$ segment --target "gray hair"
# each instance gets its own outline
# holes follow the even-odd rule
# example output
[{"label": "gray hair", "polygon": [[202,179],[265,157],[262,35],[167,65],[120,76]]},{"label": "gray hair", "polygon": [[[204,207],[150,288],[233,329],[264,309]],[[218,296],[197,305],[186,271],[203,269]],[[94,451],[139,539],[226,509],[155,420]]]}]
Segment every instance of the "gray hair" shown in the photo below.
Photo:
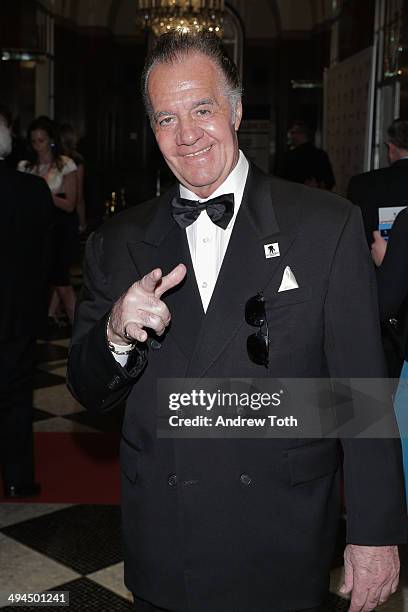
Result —
[{"label": "gray hair", "polygon": [[12,141],[11,132],[8,126],[6,126],[4,122],[0,122],[0,158],[4,158],[8,156],[12,151]]},{"label": "gray hair", "polygon": [[183,59],[188,55],[198,53],[206,56],[213,61],[224,77],[225,83],[225,92],[230,102],[232,115],[232,124],[235,120],[237,107],[242,97],[242,86],[236,65],[227,54],[218,37],[213,33],[206,31],[195,33],[184,33],[176,31],[171,31],[159,37],[152,51],[146,60],[141,80],[141,87],[144,104],[152,126],[154,127],[153,110],[148,90],[148,80],[153,69],[158,64],[172,64]]},{"label": "gray hair", "polygon": [[408,150],[408,120],[399,118],[394,120],[387,130],[388,137],[388,141],[395,145],[398,149]]}]

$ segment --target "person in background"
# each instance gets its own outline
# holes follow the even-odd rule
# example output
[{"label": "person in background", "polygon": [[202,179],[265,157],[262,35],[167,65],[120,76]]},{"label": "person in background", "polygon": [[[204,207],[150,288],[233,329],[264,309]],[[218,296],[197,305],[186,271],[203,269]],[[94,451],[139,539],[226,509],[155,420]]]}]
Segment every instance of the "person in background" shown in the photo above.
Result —
[{"label": "person in background", "polygon": [[360,207],[362,214],[368,246],[371,246],[374,231],[379,230],[379,207],[402,206],[408,204],[407,178],[408,174],[408,120],[399,118],[393,121],[387,130],[387,139],[385,144],[387,151],[388,167],[374,170],[351,177],[347,191],[347,198]]},{"label": "person in background", "polygon": [[60,137],[63,154],[71,158],[75,163],[77,167],[77,204],[76,209],[79,221],[79,232],[81,233],[85,232],[87,226],[86,217],[86,211],[84,195],[84,177],[85,169],[83,156],[77,151],[78,138],[76,132],[70,124],[62,124],[60,127]]},{"label": "person in background", "polygon": [[314,187],[328,190],[332,190],[335,184],[335,180],[331,163],[327,154],[324,150],[316,147],[312,141],[312,134],[310,129],[304,121],[295,121],[288,132],[289,149],[284,157],[282,165],[277,174],[284,179]]},{"label": "person in background", "polygon": [[[77,230],[78,220],[75,210],[77,203],[77,183],[76,172],[77,168],[73,160],[62,154],[56,127],[52,121],[46,117],[41,117],[32,122],[28,130],[29,158],[19,162],[18,167],[20,171],[36,175],[43,178],[51,189],[54,205],[54,220],[52,230],[52,267],[50,275],[50,283],[55,288],[69,320],[73,322],[76,298],[70,279],[70,270],[73,254],[72,234]],[[55,315],[54,311],[49,311],[49,316],[54,320]]]},{"label": "person in background", "polygon": [[47,185],[37,177],[23,174],[8,166],[6,159],[13,149],[10,128],[0,121],[0,172],[1,218],[0,265],[1,288],[0,327],[0,462],[5,497],[25,497],[39,494],[40,486],[35,480],[32,418],[33,404],[33,372],[35,360],[35,349],[43,295],[45,291],[48,273],[48,259],[47,242],[53,209],[53,201]]},{"label": "person in background", "polygon": [[[0,125],[2,125],[8,128],[11,135],[12,125],[12,114],[8,107],[2,104],[0,104]],[[10,154],[6,157],[9,158],[11,154],[11,152],[10,151]]]},{"label": "person in background", "polygon": [[[349,183],[347,194],[347,198],[361,209],[368,246],[373,242],[373,232],[379,231],[379,208],[386,207],[405,206],[408,202],[408,120],[399,118],[394,120],[387,130],[387,147],[389,167],[375,170],[352,177]],[[398,379],[402,365],[402,359],[388,326],[382,323],[382,338],[389,376],[394,379]],[[376,232],[376,252],[379,244],[385,244],[385,241],[380,241]],[[382,291],[382,301],[386,295]],[[388,282],[392,282],[393,274]],[[399,262],[398,269],[403,264]]]},{"label": "person in background", "polygon": [[[77,195],[76,214],[78,221],[78,226],[76,227],[71,223],[67,228],[67,232],[71,231],[71,237],[67,236],[67,242],[71,242],[71,247],[72,259],[77,259],[79,255],[80,244],[79,243],[79,234],[85,233],[87,227],[84,194],[84,160],[81,154],[77,150],[77,137],[75,132],[71,125],[67,124],[62,124],[59,129],[60,142],[63,154],[71,159],[75,162],[77,169],[76,173],[77,183]],[[61,301],[55,288],[51,296],[49,307],[49,314],[55,320],[61,320],[59,316]]]},{"label": "person in background", "polygon": [[11,168],[15,169],[17,166],[19,161],[25,157],[26,151],[25,143],[22,138],[19,137],[16,125],[17,122],[13,122],[13,116],[11,110],[6,105],[0,104],[0,122],[10,129],[12,140],[12,151],[7,157],[6,162]]},{"label": "person in background", "polygon": [[[340,513],[340,481],[337,439],[246,439],[216,439],[206,436],[157,436],[158,381],[161,377],[204,382],[209,379],[342,378],[384,378],[384,369],[373,267],[365,244],[360,212],[350,203],[336,195],[264,175],[239,150],[237,134],[242,116],[242,89],[237,69],[216,36],[204,32],[193,35],[174,32],[161,36],[146,61],[141,84],[145,105],[158,146],[177,181],[168,192],[112,218],[89,237],[86,250],[83,291],[76,315],[68,363],[68,385],[78,401],[90,410],[104,412],[126,403],[121,444],[122,500],[126,584],[135,597],[135,611],[240,612],[325,611],[331,564]],[[351,612],[367,612],[386,600],[397,588],[399,568],[397,543],[406,541],[407,529],[400,442],[393,439],[354,439],[342,438],[347,514],[344,593],[351,593]]]},{"label": "person in background", "polygon": [[401,435],[403,453],[405,486],[408,495],[408,332],[407,328],[408,324],[408,207],[398,214],[393,225],[388,242],[382,237],[379,231],[374,231],[374,241],[371,247],[371,251],[374,262],[378,268],[377,275],[380,315],[383,322],[400,321],[401,346],[403,362],[394,404]]}]

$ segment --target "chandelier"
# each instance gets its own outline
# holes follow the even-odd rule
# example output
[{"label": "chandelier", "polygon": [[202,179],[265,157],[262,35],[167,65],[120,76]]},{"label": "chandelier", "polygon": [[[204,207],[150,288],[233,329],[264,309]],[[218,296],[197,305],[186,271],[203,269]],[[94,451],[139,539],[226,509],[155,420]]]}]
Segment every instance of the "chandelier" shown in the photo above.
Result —
[{"label": "chandelier", "polygon": [[158,36],[171,30],[177,30],[181,32],[195,32],[206,30],[213,32],[221,37],[222,35],[222,28],[224,8],[224,0],[138,0],[138,23],[144,28],[152,30],[155,35]]}]

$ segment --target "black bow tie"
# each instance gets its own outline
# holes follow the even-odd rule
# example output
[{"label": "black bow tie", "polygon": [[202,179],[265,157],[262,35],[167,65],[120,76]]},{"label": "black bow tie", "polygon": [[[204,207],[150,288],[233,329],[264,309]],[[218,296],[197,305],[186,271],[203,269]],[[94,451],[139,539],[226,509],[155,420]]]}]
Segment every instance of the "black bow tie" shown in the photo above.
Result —
[{"label": "black bow tie", "polygon": [[197,201],[186,199],[179,197],[174,197],[171,203],[172,211],[172,216],[179,226],[184,229],[193,223],[199,216],[203,210],[207,210],[207,213],[213,223],[225,230],[227,227],[233,215],[234,207],[234,194],[230,193],[219,196],[201,203]]}]

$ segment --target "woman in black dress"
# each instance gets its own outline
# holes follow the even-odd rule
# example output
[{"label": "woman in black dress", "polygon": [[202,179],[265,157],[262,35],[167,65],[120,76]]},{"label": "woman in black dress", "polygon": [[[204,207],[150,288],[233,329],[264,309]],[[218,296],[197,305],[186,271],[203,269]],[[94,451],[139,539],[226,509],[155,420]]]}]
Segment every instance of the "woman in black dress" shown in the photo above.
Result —
[{"label": "woman in black dress", "polygon": [[[70,281],[70,268],[72,261],[72,247],[71,242],[72,227],[78,225],[77,216],[75,211],[77,200],[77,182],[76,175],[77,167],[72,159],[62,154],[57,131],[53,122],[48,117],[39,117],[28,128],[29,158],[18,163],[18,169],[23,172],[34,174],[43,178],[47,183],[51,191],[55,207],[51,241],[51,265],[50,284],[54,287],[70,321],[73,321],[76,297]],[[49,314],[52,318],[54,314],[49,308]]]}]

